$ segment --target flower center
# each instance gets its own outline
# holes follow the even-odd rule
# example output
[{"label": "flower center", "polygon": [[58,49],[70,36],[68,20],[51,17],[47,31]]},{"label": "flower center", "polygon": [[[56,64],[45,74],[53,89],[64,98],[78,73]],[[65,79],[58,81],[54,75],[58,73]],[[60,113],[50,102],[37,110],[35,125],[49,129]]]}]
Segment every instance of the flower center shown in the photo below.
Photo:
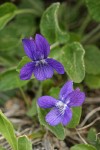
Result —
[{"label": "flower center", "polygon": [[40,65],[44,64],[43,65],[48,63],[44,60],[46,59],[42,59],[38,61],[34,61],[36,62],[36,66]]},{"label": "flower center", "polygon": [[62,115],[63,115],[66,109],[67,105],[61,101],[57,102],[56,106]]}]

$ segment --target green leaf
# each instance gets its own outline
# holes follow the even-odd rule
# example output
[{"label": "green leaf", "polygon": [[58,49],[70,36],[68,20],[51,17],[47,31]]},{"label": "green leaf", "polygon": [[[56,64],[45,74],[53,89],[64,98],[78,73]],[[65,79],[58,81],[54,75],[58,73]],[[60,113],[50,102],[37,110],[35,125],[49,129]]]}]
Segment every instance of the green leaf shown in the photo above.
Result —
[{"label": "green leaf", "polygon": [[22,59],[19,63],[17,67],[16,71],[20,72],[20,69],[27,63],[31,61],[29,58],[30,57],[25,56],[23,57],[22,58]]},{"label": "green leaf", "polygon": [[7,51],[11,51],[12,48],[14,52],[14,48],[18,46],[20,43],[21,37],[19,38],[17,38],[16,33],[16,31],[11,28],[7,27],[6,27],[1,31],[0,32],[0,51],[4,51],[2,52]]},{"label": "green leaf", "polygon": [[85,82],[89,88],[96,89],[100,88],[100,75],[98,75],[86,74],[85,78]]},{"label": "green leaf", "polygon": [[71,43],[72,42],[80,42],[81,40],[81,35],[77,33],[73,32],[70,32],[70,38],[69,42]]},{"label": "green leaf", "polygon": [[28,111],[27,114],[29,117],[32,117],[36,115],[37,113],[37,99],[34,99],[32,102],[31,107]]},{"label": "green leaf", "polygon": [[31,14],[23,14],[16,16],[16,17],[14,21],[11,26],[12,26],[12,28],[16,30],[17,35],[19,36],[23,35],[23,38],[25,36],[29,37],[27,36],[32,36],[36,31],[37,26],[36,23],[36,19],[35,21],[36,18]]},{"label": "green leaf", "polygon": [[4,147],[3,149],[0,145],[0,150],[6,150]]},{"label": "green leaf", "polygon": [[57,42],[62,43],[66,43],[68,41],[69,37],[68,33],[62,31],[59,26],[57,17],[57,13],[60,5],[60,3],[53,3],[52,5],[45,10],[42,16],[40,24],[40,28],[41,32],[50,43],[51,44]]},{"label": "green leaf", "polygon": [[72,114],[73,114],[72,118],[70,122],[67,126],[69,128],[75,128],[79,123],[82,111],[82,108],[80,107],[75,107],[73,108],[72,109]]},{"label": "green leaf", "polygon": [[96,150],[96,148],[94,146],[86,144],[79,144],[74,146],[69,150]]},{"label": "green leaf", "polygon": [[18,56],[20,54],[21,56],[22,51],[24,54],[24,51],[22,45],[22,41],[21,41],[23,37],[26,37],[31,36],[35,33],[36,29],[35,17],[34,19],[33,15],[25,14],[20,15],[16,16],[16,17],[13,22],[10,22],[4,29],[0,31],[0,51],[5,51],[10,52],[12,51],[16,53],[14,54]]},{"label": "green leaf", "polygon": [[11,51],[12,48],[14,52],[14,48],[18,46],[20,42],[21,38],[22,37],[18,35],[17,37],[17,32],[19,32],[15,30],[15,27],[14,29],[12,23],[9,24],[9,25],[4,28],[4,29],[0,31],[0,51]]},{"label": "green leaf", "polygon": [[22,86],[23,86],[29,82],[30,81],[25,80],[24,82],[24,80],[20,80],[19,75],[16,71],[15,69],[11,69],[9,70],[8,70],[0,74],[0,91],[4,91],[9,90],[16,88],[18,88]]},{"label": "green leaf", "polygon": [[1,5],[0,8],[0,30],[3,29],[6,24],[14,17],[15,17],[15,12],[17,9],[15,5],[11,3],[5,3]]},{"label": "green leaf", "polygon": [[32,150],[32,145],[31,141],[26,137],[28,136],[23,135],[25,136],[20,136],[18,139],[18,150]]},{"label": "green leaf", "polygon": [[32,102],[32,104],[30,108],[27,113],[27,115],[31,117],[36,115],[37,113],[37,100],[42,94],[42,85],[40,85],[38,91],[37,90],[36,95]]},{"label": "green leaf", "polygon": [[0,133],[4,136],[11,146],[13,150],[17,150],[17,141],[14,131],[14,129],[11,123],[10,122],[0,110]]},{"label": "green leaf", "polygon": [[59,96],[60,88],[56,87],[55,88],[53,87],[49,90],[48,95],[49,95],[57,99]]},{"label": "green leaf", "polygon": [[100,140],[99,136],[97,137],[96,133],[97,135],[97,133],[95,128],[90,128],[89,132],[88,133],[87,139],[89,143],[96,147],[96,150],[99,150],[100,148]]},{"label": "green leaf", "polygon": [[43,137],[45,133],[46,132],[42,129],[43,130],[40,130],[36,132],[32,132],[31,136],[30,134],[29,137],[33,140],[34,139],[43,138]]},{"label": "green leaf", "polygon": [[56,47],[51,49],[49,57],[50,55],[50,57],[55,59],[59,61],[60,61],[60,57],[61,55],[60,50],[61,52],[61,47],[59,46]]},{"label": "green leaf", "polygon": [[8,68],[13,67],[18,64],[18,59],[14,57],[15,56],[11,53],[7,54],[9,53],[0,52],[0,65],[5,68]]},{"label": "green leaf", "polygon": [[89,130],[87,138],[90,144],[91,143],[92,144],[96,142],[96,132],[95,128],[90,128],[90,130]]},{"label": "green leaf", "polygon": [[52,87],[54,83],[52,79],[47,79],[49,80],[45,80],[41,83],[42,85],[43,93],[45,94],[49,93],[48,92]]},{"label": "green leaf", "polygon": [[26,8],[24,9],[29,8],[33,9],[41,15],[44,9],[44,1],[42,0],[36,0],[38,1],[30,0],[21,0],[21,2],[19,4],[19,8]]},{"label": "green leaf", "polygon": [[99,49],[95,46],[93,45],[89,45],[91,46],[88,46],[84,49],[86,50],[85,55],[85,63],[86,71],[88,74],[92,74],[95,75],[100,74],[100,53]]},{"label": "green leaf", "polygon": [[50,126],[50,125],[46,123],[45,118],[45,117],[48,112],[47,110],[44,110],[40,108],[37,106],[38,114],[39,120],[41,125],[43,125],[51,131],[58,139],[63,140],[65,138],[64,129],[62,125],[60,124],[56,126]]},{"label": "green leaf", "polygon": [[97,21],[100,21],[100,0],[86,0],[86,3],[90,14],[93,18],[94,19]]},{"label": "green leaf", "polygon": [[84,78],[85,74],[84,57],[85,52],[81,44],[77,42],[73,42],[73,43],[65,45],[61,50],[61,55],[60,60],[64,66],[65,70],[66,71],[68,75],[71,79],[72,80],[77,83],[81,82]]}]

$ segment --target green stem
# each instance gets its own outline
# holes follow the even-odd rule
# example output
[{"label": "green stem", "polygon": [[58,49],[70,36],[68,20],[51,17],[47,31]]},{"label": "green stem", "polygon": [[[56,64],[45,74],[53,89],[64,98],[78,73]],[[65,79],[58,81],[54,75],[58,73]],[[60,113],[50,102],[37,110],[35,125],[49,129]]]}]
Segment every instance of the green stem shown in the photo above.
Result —
[{"label": "green stem", "polygon": [[45,133],[45,131],[41,130],[39,131],[34,133],[34,132],[31,134],[27,136],[31,139],[33,139],[42,138]]},{"label": "green stem", "polygon": [[75,13],[77,12],[82,5],[83,4],[83,0],[79,1],[78,0],[76,7],[74,7],[72,11]]},{"label": "green stem", "polygon": [[87,26],[90,21],[90,19],[91,19],[89,15],[87,15],[83,22],[83,23],[80,28],[80,34],[83,34],[85,29],[86,29]]},{"label": "green stem", "polygon": [[75,13],[79,11],[79,9],[83,3],[83,0],[82,0],[78,2],[77,3],[74,7],[70,12],[69,14],[71,19],[72,18],[74,14],[77,14]]},{"label": "green stem", "polygon": [[25,103],[27,107],[28,108],[29,108],[29,104],[24,93],[22,88],[20,86],[19,88],[21,93],[23,97]]},{"label": "green stem", "polygon": [[96,32],[100,30],[100,23],[97,27],[88,34],[82,39],[82,43],[84,43],[89,40],[89,37],[90,39],[92,35],[93,36]]},{"label": "green stem", "polygon": [[60,44],[61,43],[57,42],[55,43],[50,46],[50,49],[52,49],[60,45]]},{"label": "green stem", "polygon": [[99,33],[93,36],[92,39],[91,39],[87,42],[92,43],[98,40],[99,38],[100,40],[100,31]]},{"label": "green stem", "polygon": [[29,13],[39,16],[40,16],[40,13],[33,9],[19,9],[21,10],[17,10],[15,13],[16,15],[20,14]]}]

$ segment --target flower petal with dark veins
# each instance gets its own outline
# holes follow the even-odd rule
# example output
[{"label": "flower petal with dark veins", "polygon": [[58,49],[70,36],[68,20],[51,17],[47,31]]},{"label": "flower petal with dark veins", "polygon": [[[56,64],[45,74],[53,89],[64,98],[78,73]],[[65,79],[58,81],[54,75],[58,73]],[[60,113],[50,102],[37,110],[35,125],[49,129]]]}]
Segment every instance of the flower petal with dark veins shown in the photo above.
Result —
[{"label": "flower petal with dark veins", "polygon": [[62,87],[60,91],[59,98],[63,101],[65,101],[69,93],[71,93],[73,90],[73,83],[70,79],[70,81],[66,82],[63,87]]},{"label": "flower petal with dark veins", "polygon": [[27,56],[33,60],[37,60],[38,56],[36,52],[37,50],[36,49],[36,45],[33,39],[23,39],[22,41],[24,49],[25,52]]},{"label": "flower petal with dark veins", "polygon": [[64,74],[65,70],[64,72],[64,68],[63,65],[59,62],[51,58],[47,58],[46,60],[50,66],[51,66],[60,74]]},{"label": "flower petal with dark veins", "polygon": [[44,80],[52,77],[54,72],[52,67],[47,64],[40,64],[37,66],[35,66],[33,71],[34,75],[35,76],[37,80]]},{"label": "flower petal with dark veins", "polygon": [[50,96],[43,96],[39,98],[38,101],[38,105],[42,108],[51,108],[55,106],[57,102],[58,101],[54,98]]},{"label": "flower petal with dark veins", "polygon": [[54,126],[55,126],[61,122],[62,118],[63,115],[59,113],[58,109],[57,108],[53,108],[46,116],[46,121],[49,125]]},{"label": "flower petal with dark veins", "polygon": [[35,64],[34,62],[30,62],[28,63],[21,68],[20,73],[20,79],[23,80],[29,80],[31,78]]},{"label": "flower petal with dark veins", "polygon": [[85,95],[84,92],[79,91],[79,89],[77,89],[75,90],[68,95],[69,102],[68,105],[70,107],[74,107],[81,106],[85,99]]},{"label": "flower petal with dark veins", "polygon": [[41,57],[41,59],[46,58],[47,58],[50,52],[50,46],[48,42],[42,35],[38,34],[36,34],[35,38],[35,42],[37,49],[38,52],[39,50]]},{"label": "flower petal with dark veins", "polygon": [[61,121],[64,126],[68,124],[72,118],[72,112],[70,108],[68,107],[67,106],[64,114],[64,115],[62,119],[62,121]]}]

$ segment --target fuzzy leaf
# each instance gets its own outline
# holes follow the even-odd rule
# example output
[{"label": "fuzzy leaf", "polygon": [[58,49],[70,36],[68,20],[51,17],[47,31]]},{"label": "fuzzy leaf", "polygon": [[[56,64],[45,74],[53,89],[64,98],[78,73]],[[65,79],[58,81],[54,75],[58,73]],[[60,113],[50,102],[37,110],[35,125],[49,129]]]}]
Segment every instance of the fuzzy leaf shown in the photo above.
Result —
[{"label": "fuzzy leaf", "polygon": [[67,126],[69,128],[75,128],[79,123],[82,111],[82,108],[80,107],[76,107],[72,108],[72,113],[73,115],[71,120]]},{"label": "fuzzy leaf", "polygon": [[73,42],[73,43],[65,45],[61,50],[61,55],[60,60],[64,66],[65,70],[70,78],[72,80],[77,83],[79,83],[84,79],[85,73],[84,58],[84,54],[85,52],[81,44],[77,42]]},{"label": "fuzzy leaf", "polygon": [[50,125],[46,123],[45,118],[45,117],[48,112],[47,110],[44,110],[40,108],[37,106],[38,114],[39,120],[41,125],[43,125],[51,131],[58,139],[63,140],[65,138],[64,129],[62,125],[60,124],[56,126],[50,126]]},{"label": "fuzzy leaf", "polygon": [[89,10],[90,14],[96,21],[100,21],[100,0],[86,0],[86,3]]},{"label": "fuzzy leaf", "polygon": [[50,43],[51,44],[56,42],[65,43],[67,40],[68,42],[69,37],[68,33],[62,31],[59,26],[57,17],[57,13],[60,5],[60,3],[53,3],[52,5],[45,10],[42,16],[40,24],[40,28],[41,32]]}]

